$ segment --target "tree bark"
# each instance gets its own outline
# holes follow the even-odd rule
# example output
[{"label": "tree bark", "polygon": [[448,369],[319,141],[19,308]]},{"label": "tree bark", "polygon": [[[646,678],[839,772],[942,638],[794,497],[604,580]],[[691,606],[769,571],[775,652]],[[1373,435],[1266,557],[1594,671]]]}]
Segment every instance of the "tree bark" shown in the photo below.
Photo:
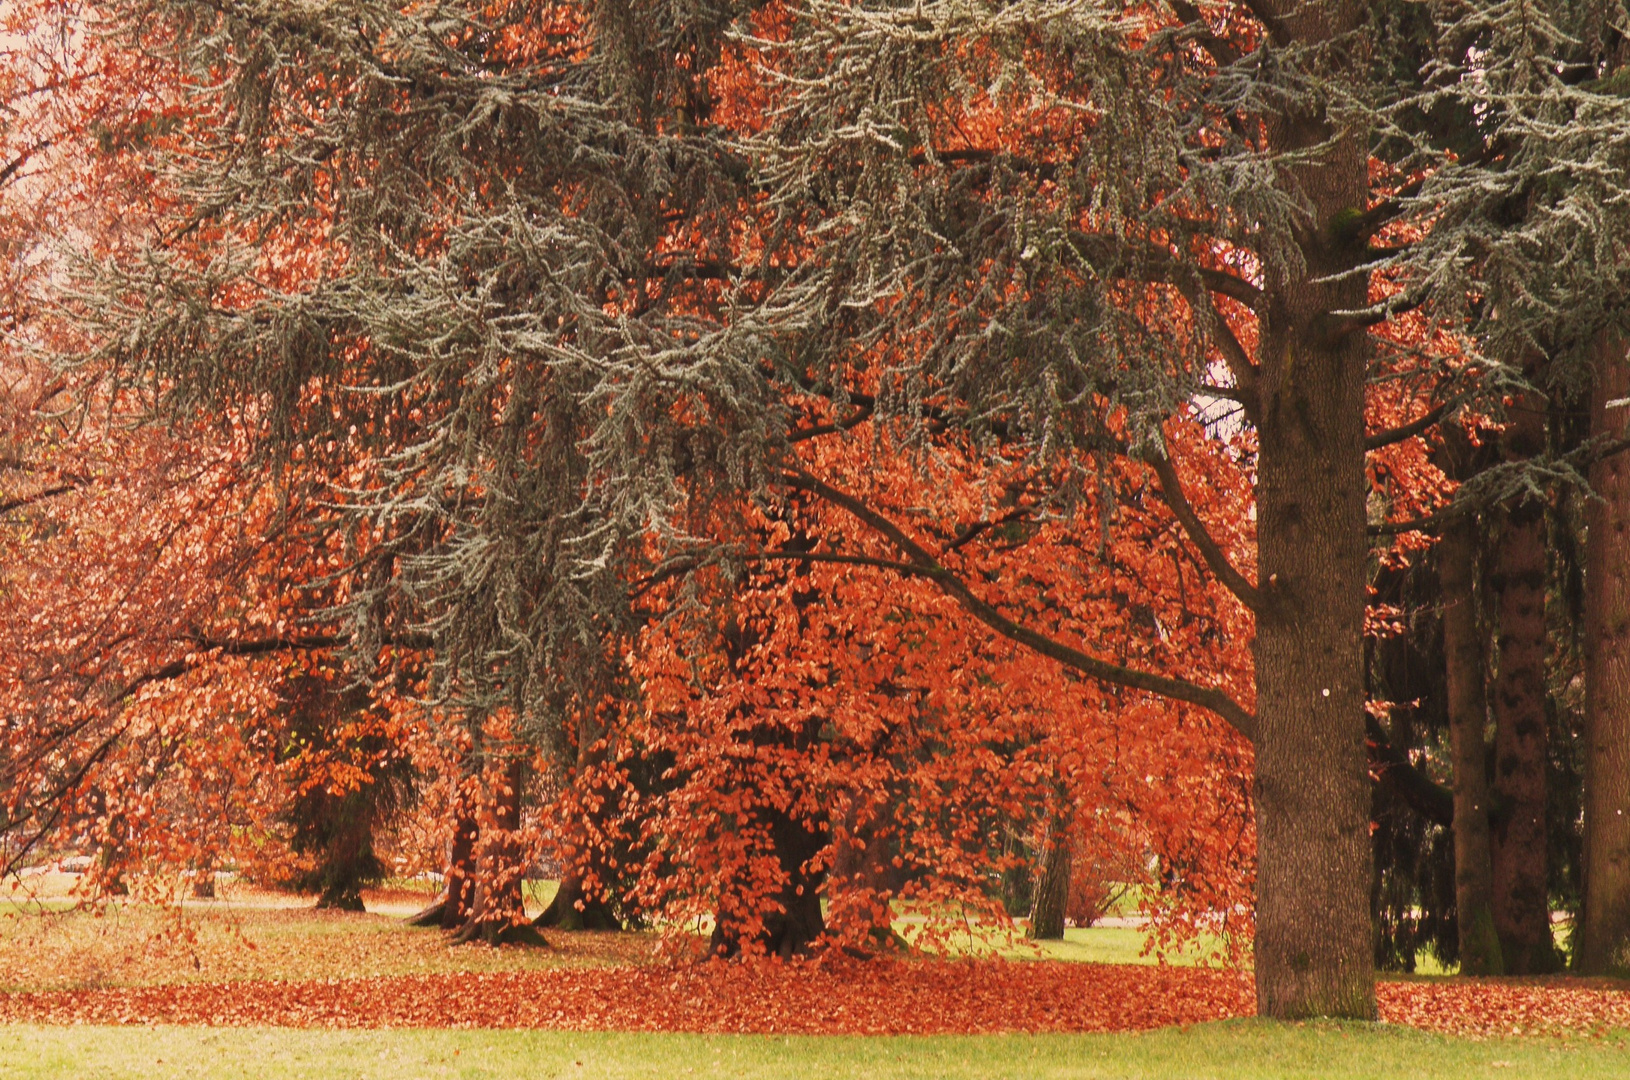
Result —
[{"label": "tree bark", "polygon": [[520,826],[520,800],[526,762],[515,756],[505,766],[493,803],[492,827],[479,845],[473,899],[465,922],[454,931],[452,942],[462,943],[480,940],[490,945],[512,944],[547,945],[545,939],[524,917],[523,854],[517,834]]},{"label": "tree bark", "polygon": [[584,876],[580,870],[568,867],[550,904],[531,922],[535,928],[552,928],[568,931],[618,931],[623,927],[614,910],[601,897],[589,895],[584,886]]},{"label": "tree bark", "polygon": [[[1361,309],[1367,301],[1365,275],[1350,273],[1362,256],[1360,245],[1344,238],[1342,223],[1368,204],[1367,150],[1362,132],[1337,132],[1326,116],[1290,113],[1272,120],[1271,138],[1276,148],[1313,150],[1314,160],[1291,169],[1291,182],[1312,213],[1298,240],[1304,262],[1269,260],[1256,380],[1259,388],[1257,506],[1259,608],[1254,646],[1257,699],[1254,794],[1258,841],[1255,970],[1259,1014],[1284,1019],[1325,1016],[1371,1019],[1376,1015],[1370,889],[1373,867],[1364,711],[1363,629],[1366,598],[1365,391],[1370,345],[1365,332],[1339,329],[1336,311]],[[1326,40],[1355,29],[1362,10],[1353,4],[1295,6],[1285,20],[1299,40]],[[1343,62],[1363,65],[1361,45]]]},{"label": "tree bark", "polygon": [[467,922],[474,906],[476,877],[475,846],[479,833],[478,820],[460,795],[460,808],[455,820],[443,890],[440,896],[427,907],[407,920],[409,925],[440,928],[451,931],[459,929]]},{"label": "tree bark", "polygon": [[[1546,815],[1547,734],[1544,671],[1546,640],[1545,608],[1546,568],[1544,503],[1521,496],[1502,509],[1494,570],[1490,580],[1496,611],[1497,670],[1492,703],[1496,725],[1493,790],[1499,807],[1492,820],[1493,916],[1506,972],[1515,975],[1554,972],[1558,964],[1550,927]],[[1509,461],[1529,456],[1543,449],[1545,418],[1536,400],[1518,401],[1504,437],[1504,451]]]},{"label": "tree bark", "polygon": [[1447,683],[1447,705],[1454,779],[1452,824],[1455,849],[1455,891],[1461,973],[1479,976],[1503,974],[1504,967],[1493,915],[1493,881],[1486,729],[1488,719],[1482,642],[1474,600],[1474,585],[1478,550],[1475,519],[1465,516],[1447,525],[1436,551],[1443,599],[1443,628]]},{"label": "tree bark", "polygon": [[[1630,459],[1622,453],[1597,462],[1589,476],[1594,497],[1587,508],[1585,633],[1587,685],[1582,910],[1574,957],[1576,969],[1587,975],[1630,974]],[[1592,404],[1592,435],[1602,437],[1622,436],[1629,406],[1609,404],[1630,396],[1630,369],[1622,340],[1606,338],[1598,345]]]},{"label": "tree bark", "polygon": [[1062,814],[1056,817],[1049,828],[1040,872],[1035,889],[1035,896],[1028,936],[1035,940],[1061,940],[1064,936],[1066,912],[1068,905],[1072,852],[1067,818]]},{"label": "tree bark", "polygon": [[892,856],[899,851],[897,838],[883,825],[893,817],[889,796],[853,791],[844,803],[840,825],[832,830],[832,859],[824,887],[828,898],[827,929],[835,938],[846,941],[845,949],[852,954],[871,955],[878,951],[896,951],[910,948],[893,928],[892,899],[897,896],[907,877],[903,869],[893,866]]},{"label": "tree bark", "polygon": [[[789,958],[810,953],[814,942],[825,932],[825,921],[820,902],[820,887],[823,883],[824,871],[811,872],[808,865],[824,845],[824,835],[783,810],[770,806],[759,811],[768,821],[773,850],[784,874],[784,883],[772,901],[776,908],[763,915],[763,930],[756,941],[766,954]],[[709,948],[713,955],[723,957],[739,955],[748,943],[738,922],[720,911],[716,916]]]}]

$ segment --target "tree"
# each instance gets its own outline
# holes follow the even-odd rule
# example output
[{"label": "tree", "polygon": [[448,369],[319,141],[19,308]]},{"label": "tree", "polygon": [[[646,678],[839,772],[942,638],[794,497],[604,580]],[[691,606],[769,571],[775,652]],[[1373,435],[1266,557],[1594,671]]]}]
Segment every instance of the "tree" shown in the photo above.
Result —
[{"label": "tree", "polygon": [[288,678],[282,688],[285,762],[289,797],[283,816],[292,829],[291,846],[295,854],[312,856],[311,865],[301,868],[294,882],[301,888],[319,892],[317,908],[364,911],[361,889],[388,876],[375,851],[375,835],[405,803],[410,781],[409,741],[390,711],[369,700],[366,690],[358,685],[346,690],[332,684],[345,677],[343,671],[320,671]]},{"label": "tree", "polygon": [[[1585,798],[1585,861],[1581,920],[1574,941],[1574,964],[1584,974],[1623,973],[1630,965],[1630,816],[1630,728],[1629,686],[1630,644],[1630,553],[1625,550],[1626,533],[1630,528],[1630,460],[1619,454],[1596,463],[1590,475],[1593,500],[1589,505],[1585,615],[1587,708]],[[1600,342],[1591,400],[1591,431],[1598,437],[1622,437],[1624,397],[1630,396],[1630,369],[1617,338],[1606,337]]]},{"label": "tree", "polygon": [[[1369,332],[1415,306],[1459,328],[1488,361],[1478,384],[1521,383],[1518,361],[1561,309],[1615,294],[1617,259],[1586,238],[1625,235],[1614,190],[1625,149],[1624,101],[1585,85],[1604,44],[1584,10],[1253,2],[1118,10],[1029,1],[986,10],[809,3],[734,11],[439,7],[426,13],[359,1],[296,16],[277,5],[125,4],[132,33],[191,72],[213,117],[163,173],[211,258],[163,242],[112,271],[97,311],[122,362],[172,381],[176,404],[254,400],[259,438],[373,454],[378,469],[352,500],[392,570],[356,602],[358,643],[393,596],[434,638],[444,694],[480,716],[508,706],[522,724],[558,724],[564,681],[603,666],[606,641],[631,632],[631,582],[706,574],[736,545],[753,500],[818,500],[848,515],[876,547],[860,556],[931,585],[971,620],[1090,679],[1212,710],[1255,745],[1258,1003],[1269,1016],[1373,1015],[1364,693],[1366,453],[1443,416],[1439,401],[1395,432],[1366,432],[1367,384],[1384,352]],[[794,449],[817,427],[839,437],[872,417],[908,452],[937,429],[1066,491],[1095,454],[1146,462],[1194,554],[1254,619],[1254,685],[1196,681],[1101,657],[1026,620],[934,541],[805,465]],[[1254,475],[1256,580],[1190,503],[1164,443],[1198,393],[1238,402]],[[308,278],[266,288],[256,242],[323,234],[341,254]]]}]

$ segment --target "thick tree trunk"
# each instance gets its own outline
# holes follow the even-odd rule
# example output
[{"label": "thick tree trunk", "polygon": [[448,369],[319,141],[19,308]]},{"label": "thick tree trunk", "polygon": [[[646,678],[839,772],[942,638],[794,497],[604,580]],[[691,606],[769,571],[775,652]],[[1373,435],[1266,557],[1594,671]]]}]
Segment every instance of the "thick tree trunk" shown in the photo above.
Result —
[{"label": "thick tree trunk", "polygon": [[461,801],[461,808],[455,820],[443,890],[434,902],[407,920],[409,925],[440,928],[451,931],[461,928],[468,920],[474,906],[476,877],[475,848],[479,833],[478,821],[468,806]]},{"label": "thick tree trunk", "polygon": [[[825,921],[820,902],[820,888],[825,872],[810,872],[809,863],[825,844],[823,834],[781,810],[771,807],[760,811],[769,821],[774,853],[785,875],[785,882],[773,900],[776,909],[763,913],[763,931],[756,942],[767,954],[788,958],[809,953],[814,943],[825,932]],[[717,915],[709,949],[714,956],[728,957],[740,954],[748,943],[738,922],[722,912]]]},{"label": "thick tree trunk", "polygon": [[831,906],[827,913],[827,929],[832,936],[847,943],[844,948],[852,954],[870,957],[878,951],[908,950],[909,946],[893,927],[892,899],[899,894],[907,875],[891,861],[899,849],[896,839],[881,825],[893,817],[888,796],[855,791],[846,804],[839,827],[834,828],[832,860],[825,887]]},{"label": "thick tree trunk", "polygon": [[1062,815],[1054,820],[1048,831],[1041,868],[1035,887],[1034,902],[1028,936],[1036,940],[1061,940],[1064,936],[1066,911],[1068,906],[1072,852],[1067,819]]},{"label": "thick tree trunk", "polygon": [[[1365,396],[1369,342],[1363,331],[1338,331],[1330,312],[1364,307],[1364,275],[1344,275],[1359,256],[1342,238],[1341,223],[1367,200],[1366,154],[1361,138],[1337,135],[1318,118],[1285,117],[1274,132],[1277,145],[1308,147],[1335,138],[1317,165],[1297,170],[1297,181],[1315,214],[1302,244],[1306,267],[1278,266],[1269,278],[1257,375],[1259,448],[1257,486],[1258,575],[1262,595],[1254,643],[1257,702],[1254,796],[1258,841],[1255,971],[1260,1014],[1288,1019],[1322,1015],[1370,1019],[1376,1015],[1370,895],[1373,864],[1369,827],[1371,798],[1365,741],[1362,633],[1366,600]],[[1298,36],[1314,40],[1342,32],[1357,15],[1357,8],[1298,8]]]},{"label": "thick tree trunk", "polygon": [[320,893],[315,908],[359,912],[366,910],[361,894],[362,882],[373,877],[376,881],[379,870],[373,850],[374,791],[360,790],[339,798],[328,796],[322,804],[328,820],[321,847],[317,854],[318,866],[307,883],[317,885]]},{"label": "thick tree trunk", "polygon": [[[1499,807],[1492,820],[1493,862],[1493,917],[1507,974],[1537,974],[1556,970],[1557,960],[1550,927],[1546,817],[1545,606],[1546,568],[1544,504],[1535,499],[1521,498],[1502,509],[1494,570],[1490,580],[1496,611],[1497,671],[1493,689],[1493,708],[1496,725],[1493,790]],[[1505,436],[1505,456],[1514,461],[1543,449],[1545,420],[1538,403],[1519,401]]]},{"label": "thick tree trunk", "polygon": [[1436,552],[1443,599],[1443,625],[1448,714],[1454,781],[1453,788],[1456,904],[1461,973],[1482,976],[1503,974],[1504,966],[1493,916],[1493,881],[1486,729],[1488,718],[1483,657],[1483,635],[1479,632],[1474,592],[1478,548],[1475,519],[1464,517],[1446,526]]},{"label": "thick tree trunk", "polygon": [[1263,405],[1258,476],[1259,570],[1268,601],[1258,618],[1255,646],[1259,732],[1256,747],[1255,803],[1258,833],[1256,972],[1259,1013],[1283,1019],[1323,1015],[1364,1018],[1375,1017],[1372,934],[1368,895],[1372,874],[1362,658],[1366,546],[1363,486],[1363,357],[1356,347],[1319,348],[1306,339],[1273,343],[1283,350],[1279,382]]},{"label": "thick tree trunk", "polygon": [[[1367,256],[1349,224],[1369,203],[1367,135],[1338,128],[1325,112],[1290,110],[1269,120],[1269,139],[1278,152],[1308,152],[1306,163],[1287,167],[1286,182],[1309,214],[1295,236],[1301,259],[1267,257],[1256,369],[1249,374],[1258,436],[1257,509],[1259,607],[1254,645],[1257,704],[1254,793],[1258,845],[1255,968],[1258,1013],[1286,1020],[1321,1015],[1369,1019],[1376,1015],[1370,889],[1373,867],[1364,711],[1363,629],[1366,599],[1365,398],[1370,338],[1335,314],[1367,305],[1367,275],[1353,271]],[[1286,33],[1300,42],[1328,41],[1354,34],[1325,76],[1340,79],[1346,66],[1360,79],[1367,63],[1361,3],[1289,4],[1279,5]]]},{"label": "thick tree trunk", "polygon": [[[1597,463],[1590,474],[1594,498],[1588,508],[1585,623],[1587,682],[1582,913],[1575,948],[1575,966],[1583,975],[1630,974],[1630,458],[1621,453]],[[1630,406],[1609,404],[1630,396],[1630,369],[1621,340],[1607,338],[1599,345],[1592,408],[1592,435],[1616,438],[1623,435]]]},{"label": "thick tree trunk", "polygon": [[551,902],[531,924],[538,928],[553,928],[568,931],[617,931],[623,928],[612,907],[597,896],[589,896],[584,887],[584,878],[580,871],[568,867]]}]

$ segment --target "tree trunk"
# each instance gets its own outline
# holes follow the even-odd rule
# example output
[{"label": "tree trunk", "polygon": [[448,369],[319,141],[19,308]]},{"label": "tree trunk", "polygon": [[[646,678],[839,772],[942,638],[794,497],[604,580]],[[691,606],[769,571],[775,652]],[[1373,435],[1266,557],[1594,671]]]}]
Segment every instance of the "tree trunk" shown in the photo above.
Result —
[{"label": "tree trunk", "polygon": [[[1260,602],[1254,646],[1257,705],[1254,794],[1258,841],[1255,967],[1259,1014],[1284,1019],[1324,1015],[1368,1019],[1376,1015],[1369,892],[1374,865],[1369,830],[1370,792],[1365,741],[1363,646],[1368,548],[1365,496],[1365,389],[1370,348],[1366,333],[1336,331],[1330,312],[1364,307],[1365,277],[1348,273],[1361,253],[1342,239],[1341,222],[1367,202],[1367,155],[1361,136],[1335,133],[1321,118],[1286,116],[1275,122],[1274,143],[1283,148],[1320,146],[1317,163],[1296,169],[1295,181],[1314,213],[1300,242],[1306,266],[1278,265],[1269,275],[1257,372],[1259,453],[1256,495]],[[1312,41],[1352,29],[1356,6],[1302,6],[1295,17],[1297,36]]]},{"label": "tree trunk", "polygon": [[[1246,390],[1254,391],[1258,449],[1257,472],[1258,604],[1254,650],[1257,703],[1254,799],[1258,846],[1255,965],[1258,1013],[1282,1019],[1325,1016],[1371,1019],[1376,1015],[1370,888],[1374,864],[1369,829],[1371,799],[1365,740],[1363,641],[1368,545],[1365,494],[1365,391],[1371,347],[1367,332],[1344,325],[1335,312],[1363,309],[1367,302],[1367,275],[1354,271],[1367,256],[1348,223],[1369,204],[1368,138],[1362,130],[1341,130],[1327,113],[1291,109],[1269,118],[1269,138],[1277,152],[1308,154],[1305,162],[1287,166],[1285,182],[1309,214],[1294,235],[1299,257],[1266,258],[1258,356]],[[1346,67],[1360,79],[1367,63],[1361,3],[1283,5],[1285,32],[1300,42],[1352,39],[1325,76],[1340,80]]]},{"label": "tree trunk", "polygon": [[1041,869],[1035,888],[1035,897],[1028,936],[1035,940],[1061,940],[1064,936],[1066,911],[1068,904],[1072,853],[1066,815],[1058,815],[1049,827]]},{"label": "tree trunk", "polygon": [[[1630,974],[1630,459],[1619,453],[1596,464],[1589,475],[1594,497],[1588,507],[1585,621],[1587,681],[1582,910],[1574,960],[1577,970],[1587,975]],[[1592,406],[1592,435],[1621,437],[1630,406],[1608,404],[1630,396],[1630,369],[1622,341],[1605,337],[1598,348]]]},{"label": "tree trunk", "polygon": [[899,853],[898,839],[883,825],[894,817],[888,795],[852,791],[844,806],[840,825],[833,829],[831,865],[826,878],[826,894],[830,902],[826,928],[853,955],[872,956],[878,951],[902,951],[910,946],[893,928],[892,899],[897,896],[907,877],[903,869],[893,866],[893,856]]},{"label": "tree trunk", "polygon": [[554,928],[567,931],[619,931],[622,926],[611,906],[599,897],[587,895],[580,870],[568,867],[551,902],[531,924],[537,928]]},{"label": "tree trunk", "polygon": [[[809,953],[813,944],[826,930],[820,902],[820,889],[824,872],[810,872],[809,863],[823,848],[824,835],[779,808],[768,807],[760,811],[768,820],[774,853],[785,875],[784,883],[773,901],[777,909],[764,912],[763,930],[756,943],[768,954],[788,958]],[[740,954],[748,943],[739,924],[721,911],[716,917],[709,948],[714,956],[728,957]]]},{"label": "tree trunk", "polygon": [[1436,551],[1443,599],[1443,625],[1448,714],[1453,768],[1453,833],[1455,849],[1455,891],[1461,973],[1480,976],[1504,974],[1503,960],[1493,918],[1493,879],[1490,828],[1486,729],[1488,718],[1482,645],[1474,599],[1477,546],[1475,518],[1463,517],[1447,525]]},{"label": "tree trunk", "polygon": [[321,814],[325,819],[321,845],[317,853],[317,867],[308,882],[318,885],[320,895],[314,907],[320,909],[365,912],[361,891],[364,880],[377,880],[381,875],[373,850],[374,789],[370,785],[343,796],[320,795]]},{"label": "tree trunk", "polygon": [[191,879],[190,894],[194,899],[213,899],[217,898],[216,880],[212,863],[207,862],[203,867],[192,870],[189,875]]},{"label": "tree trunk", "polygon": [[[1520,497],[1502,509],[1494,571],[1490,579],[1497,615],[1497,669],[1492,700],[1496,726],[1493,790],[1499,807],[1492,820],[1493,917],[1507,974],[1533,974],[1554,971],[1558,965],[1550,927],[1546,816],[1547,733],[1544,670],[1546,642],[1545,606],[1546,568],[1544,504],[1536,499]],[[1545,418],[1539,405],[1530,398],[1517,404],[1504,438],[1508,461],[1530,456],[1543,448]]]},{"label": "tree trunk", "polygon": [[461,928],[468,920],[474,906],[476,877],[475,846],[479,833],[478,821],[461,794],[459,812],[455,819],[443,891],[430,905],[407,920],[409,925],[440,928],[451,931]]},{"label": "tree trunk", "polygon": [[547,945],[545,939],[525,918],[523,884],[524,861],[518,834],[520,823],[520,801],[525,765],[524,759],[515,756],[507,764],[495,795],[491,829],[481,842],[473,897],[465,923],[454,931],[452,942],[462,943],[480,940],[490,945],[511,944]]},{"label": "tree trunk", "polygon": [[1255,645],[1258,715],[1254,792],[1258,835],[1256,974],[1259,1013],[1282,1019],[1318,1016],[1375,1017],[1372,934],[1368,893],[1372,876],[1362,654],[1366,555],[1363,487],[1363,357],[1353,348],[1317,348],[1306,339],[1276,343],[1285,352],[1262,417],[1258,480],[1259,566],[1268,601],[1258,618]]}]

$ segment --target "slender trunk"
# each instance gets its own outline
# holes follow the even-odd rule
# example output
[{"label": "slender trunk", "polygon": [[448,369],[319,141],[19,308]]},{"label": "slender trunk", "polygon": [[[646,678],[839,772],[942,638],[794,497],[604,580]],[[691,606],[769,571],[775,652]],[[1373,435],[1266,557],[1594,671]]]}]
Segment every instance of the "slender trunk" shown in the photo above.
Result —
[{"label": "slender trunk", "polygon": [[441,929],[456,930],[467,921],[474,907],[476,884],[475,848],[479,833],[479,824],[472,807],[464,806],[456,819],[445,880],[445,894],[440,921]]},{"label": "slender trunk", "polygon": [[[1583,975],[1630,974],[1630,459],[1621,453],[1595,464],[1589,476],[1594,497],[1588,508],[1585,622],[1587,681],[1582,914],[1575,949],[1575,965]],[[1616,438],[1624,433],[1627,407],[1616,403],[1630,395],[1630,367],[1621,341],[1605,337],[1598,349],[1592,405],[1592,435]]]},{"label": "slender trunk", "polygon": [[1463,517],[1446,527],[1437,550],[1443,605],[1443,626],[1447,690],[1447,705],[1453,768],[1453,833],[1455,849],[1455,889],[1461,973],[1482,976],[1503,974],[1503,962],[1493,918],[1493,879],[1485,728],[1488,720],[1482,644],[1474,601],[1474,587],[1477,547],[1475,519]]},{"label": "slender trunk", "polygon": [[500,779],[494,800],[491,827],[483,837],[480,846],[474,896],[467,920],[452,936],[455,943],[481,940],[491,945],[508,944],[545,945],[545,939],[525,918],[523,889],[524,855],[519,838],[521,789],[524,777],[524,760],[516,756],[508,762]]},{"label": "slender trunk", "polygon": [[[1536,499],[1519,497],[1502,509],[1494,571],[1490,579],[1496,610],[1497,671],[1492,702],[1496,725],[1493,791],[1499,808],[1492,821],[1493,916],[1506,972],[1513,975],[1555,971],[1557,960],[1550,928],[1546,816],[1547,734],[1544,671],[1546,639],[1545,612],[1546,565],[1544,504]],[[1505,436],[1507,458],[1514,460],[1533,454],[1543,446],[1545,418],[1537,403],[1519,402]]]},{"label": "slender trunk", "polygon": [[1061,813],[1051,822],[1045,844],[1045,852],[1035,889],[1035,897],[1028,937],[1037,940],[1060,940],[1064,937],[1066,910],[1068,906],[1072,851],[1067,817]]}]

